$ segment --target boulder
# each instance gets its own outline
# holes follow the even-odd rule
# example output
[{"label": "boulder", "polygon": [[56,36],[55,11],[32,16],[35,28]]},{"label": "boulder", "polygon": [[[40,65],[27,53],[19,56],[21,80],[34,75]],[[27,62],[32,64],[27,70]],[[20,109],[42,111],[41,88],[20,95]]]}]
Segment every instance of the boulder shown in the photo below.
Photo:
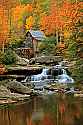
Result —
[{"label": "boulder", "polygon": [[19,65],[26,66],[29,62],[29,60],[25,58],[23,58],[19,57],[16,53],[16,64]]},{"label": "boulder", "polygon": [[7,85],[7,88],[13,92],[24,94],[31,94],[32,92],[33,91],[29,88],[25,86],[21,83],[15,80],[11,81],[9,81]]},{"label": "boulder", "polygon": [[36,64],[34,63],[43,64],[55,64],[55,65],[59,63],[57,62],[60,62],[64,59],[60,56],[42,56],[40,57],[32,58],[29,60],[29,64]]},{"label": "boulder", "polygon": [[10,90],[8,90],[5,86],[1,85],[0,86],[0,96],[4,96],[8,94],[9,95],[11,93]]}]

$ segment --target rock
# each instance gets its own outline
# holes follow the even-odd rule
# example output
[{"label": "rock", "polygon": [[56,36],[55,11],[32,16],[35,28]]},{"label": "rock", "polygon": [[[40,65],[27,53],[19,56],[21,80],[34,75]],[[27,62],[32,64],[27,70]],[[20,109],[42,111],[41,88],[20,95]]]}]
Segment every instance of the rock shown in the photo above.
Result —
[{"label": "rock", "polygon": [[[30,96],[34,96],[36,94],[31,92],[33,91],[28,88],[20,84],[20,83],[16,81],[2,80],[4,81],[0,81],[0,104],[15,103],[18,101],[21,101],[30,99]],[[14,88],[14,91],[13,92],[9,91],[13,88]],[[17,94],[16,91],[15,90],[17,90]],[[22,89],[23,87],[23,91]]]},{"label": "rock", "polygon": [[1,95],[5,96],[10,94],[11,93],[10,90],[8,90],[5,86],[1,85],[0,88],[0,97]]},{"label": "rock", "polygon": [[29,66],[15,66],[9,67],[7,68],[8,72],[7,71],[6,75],[26,75],[24,76],[30,75],[28,76],[38,74],[42,72],[42,67],[38,66],[33,66],[35,67],[31,66],[27,65]]},{"label": "rock", "polygon": [[19,57],[16,53],[16,61],[17,59],[16,64],[19,65],[26,66],[29,62],[29,60],[25,58],[23,58]]},{"label": "rock", "polygon": [[55,65],[59,63],[57,62],[60,62],[64,59],[60,56],[42,56],[40,57],[32,58],[29,60],[29,64],[36,64],[34,63],[43,64],[55,64]]},{"label": "rock", "polygon": [[62,69],[58,69],[52,68],[51,71],[51,75],[53,76],[57,76],[62,74],[63,73]]},{"label": "rock", "polygon": [[[30,98],[30,95],[24,94],[14,93],[10,93],[12,92],[8,89],[7,88],[6,86],[2,85],[0,85],[0,104],[6,104],[13,103],[17,103],[17,101],[21,101],[26,100]],[[5,80],[4,82],[6,82]]]},{"label": "rock", "polygon": [[20,81],[24,79],[25,79],[25,75],[8,75],[2,74],[4,75],[0,75],[0,80],[11,79],[17,79],[15,80]]},{"label": "rock", "polygon": [[82,97],[83,99],[83,93],[79,94],[81,93],[76,93],[75,92],[74,97]]},{"label": "rock", "polygon": [[32,90],[29,90],[31,89],[25,86],[21,83],[15,80],[14,80],[9,82],[8,81],[7,88],[13,92],[24,94],[31,94],[32,92]]}]

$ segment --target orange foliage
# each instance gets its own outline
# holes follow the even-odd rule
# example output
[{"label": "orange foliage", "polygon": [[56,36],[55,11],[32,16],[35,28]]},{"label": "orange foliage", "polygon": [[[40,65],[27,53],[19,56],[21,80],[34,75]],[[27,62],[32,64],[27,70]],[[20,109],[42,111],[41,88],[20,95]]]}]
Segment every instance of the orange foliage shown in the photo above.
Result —
[{"label": "orange foliage", "polygon": [[27,4],[24,8],[25,8],[25,11],[30,12],[32,12],[33,9],[31,4]]},{"label": "orange foliage", "polygon": [[14,8],[12,10],[13,21],[15,22],[19,20],[23,12],[24,8],[21,4],[21,6],[19,5]]},{"label": "orange foliage", "polygon": [[0,7],[0,48],[2,46],[3,42],[5,43],[8,36],[9,29],[8,24],[8,18],[6,14],[7,12],[7,11],[3,9],[5,8]]},{"label": "orange foliage", "polygon": [[41,24],[41,29],[45,31],[46,32],[51,33],[49,34],[53,33],[57,30],[63,31],[67,26],[69,31],[70,29],[71,26],[71,30],[74,25],[79,19],[79,17],[83,14],[79,11],[80,9],[81,7],[82,9],[83,3],[83,2],[73,3],[73,4],[69,2],[65,1],[63,2],[61,6],[58,7],[56,1],[53,0],[51,4],[50,12],[49,16],[42,16],[40,24]]},{"label": "orange foliage", "polygon": [[23,16],[26,12],[27,14],[32,12],[33,9],[31,4],[26,4],[28,5],[19,5],[12,9],[12,13],[13,21],[13,25],[17,27],[15,28],[19,28],[22,27],[23,23],[22,20],[23,22]]}]

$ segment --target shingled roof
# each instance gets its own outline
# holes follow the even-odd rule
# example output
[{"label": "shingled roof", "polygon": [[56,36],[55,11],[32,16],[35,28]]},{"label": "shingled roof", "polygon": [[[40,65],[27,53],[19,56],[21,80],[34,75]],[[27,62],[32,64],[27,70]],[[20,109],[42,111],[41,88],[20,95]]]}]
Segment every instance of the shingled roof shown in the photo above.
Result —
[{"label": "shingled roof", "polygon": [[45,36],[44,32],[43,32],[39,30],[30,30],[29,32],[31,33],[32,37],[36,39],[37,40],[44,40],[46,36]]}]

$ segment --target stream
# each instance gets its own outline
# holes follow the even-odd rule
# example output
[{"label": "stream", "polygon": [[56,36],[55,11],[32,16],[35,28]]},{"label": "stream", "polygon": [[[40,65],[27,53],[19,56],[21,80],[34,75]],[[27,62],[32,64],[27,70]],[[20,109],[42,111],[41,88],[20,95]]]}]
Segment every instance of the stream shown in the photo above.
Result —
[{"label": "stream", "polygon": [[83,125],[83,99],[81,98],[76,98],[70,95],[69,96],[61,95],[56,96],[55,94],[51,94],[53,95],[41,96],[37,96],[33,98],[26,102],[19,104],[8,105],[8,108],[7,105],[4,109],[0,109],[0,125]]},{"label": "stream", "polygon": [[50,67],[43,67],[42,73],[36,75],[26,76],[26,78],[20,82],[27,84],[26,83],[28,82],[34,86],[34,89],[38,89],[36,90],[40,89],[39,90],[43,89],[43,91],[45,87],[54,83],[54,84],[58,83],[56,84],[71,84],[75,82],[73,78],[67,74],[67,72],[64,66],[63,68],[61,64],[58,65]]},{"label": "stream", "polygon": [[[43,68],[42,73],[41,73],[37,75],[33,75],[29,77],[27,75],[25,79],[20,82],[25,83],[29,82],[34,85],[34,90],[38,90],[36,91],[40,94],[39,95],[32,97],[27,101],[13,104],[5,104],[4,106],[0,105],[0,125],[83,125],[83,98],[79,97],[75,97],[74,94],[56,93],[58,92],[49,91],[45,89],[45,86],[51,85],[52,83],[57,84],[55,83],[62,84],[71,84],[75,82],[73,78],[69,75],[67,73],[66,69],[61,67],[61,65],[57,65],[52,67],[52,70],[49,69],[51,68],[45,67]],[[72,86],[71,91],[73,91],[73,87]],[[43,89],[40,89],[41,88]]]}]

